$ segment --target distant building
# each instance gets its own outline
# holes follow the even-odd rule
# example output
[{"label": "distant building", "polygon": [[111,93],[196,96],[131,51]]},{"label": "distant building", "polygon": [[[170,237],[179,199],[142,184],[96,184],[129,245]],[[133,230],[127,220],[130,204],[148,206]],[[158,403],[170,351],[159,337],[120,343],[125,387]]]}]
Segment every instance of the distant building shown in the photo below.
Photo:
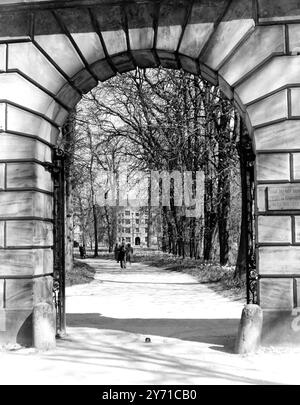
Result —
[{"label": "distant building", "polygon": [[[139,247],[147,247],[149,234],[149,220],[148,213],[141,209],[127,207],[119,209],[117,220],[117,241],[120,242],[125,241],[125,243],[131,243],[132,246]],[[151,236],[151,247],[157,245],[157,241],[155,237]]]}]

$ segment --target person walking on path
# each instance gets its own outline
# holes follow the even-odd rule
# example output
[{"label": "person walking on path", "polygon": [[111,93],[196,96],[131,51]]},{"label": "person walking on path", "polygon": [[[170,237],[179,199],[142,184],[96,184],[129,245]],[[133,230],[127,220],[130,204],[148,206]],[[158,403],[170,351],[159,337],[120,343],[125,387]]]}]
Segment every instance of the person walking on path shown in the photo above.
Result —
[{"label": "person walking on path", "polygon": [[129,262],[131,265],[132,261],[133,249],[130,243],[128,243],[126,247],[126,262]]},{"label": "person walking on path", "polygon": [[114,251],[114,255],[115,259],[117,262],[118,264],[119,260],[119,254],[120,246],[117,242],[115,245]]},{"label": "person walking on path", "polygon": [[79,247],[80,257],[81,259],[85,259],[86,257],[86,252],[85,245],[80,245]]},{"label": "person walking on path", "polygon": [[119,252],[118,258],[120,262],[120,267],[122,268],[126,268],[126,248],[125,243],[123,240],[122,243],[120,247]]}]

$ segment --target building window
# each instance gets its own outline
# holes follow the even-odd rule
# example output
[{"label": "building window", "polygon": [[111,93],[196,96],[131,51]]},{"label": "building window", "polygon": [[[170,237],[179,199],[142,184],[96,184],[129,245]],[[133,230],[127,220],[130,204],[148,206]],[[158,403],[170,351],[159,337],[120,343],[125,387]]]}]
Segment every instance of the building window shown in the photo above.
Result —
[{"label": "building window", "polygon": [[126,241],[127,243],[131,243],[131,238],[130,237],[126,237]]},{"label": "building window", "polygon": [[148,240],[148,237],[145,237],[145,241],[147,244]]},{"label": "building window", "polygon": [[122,228],[122,233],[125,233],[125,228]]},{"label": "building window", "polygon": [[148,233],[148,228],[146,226],[145,231],[145,233]]},{"label": "building window", "polygon": [[148,224],[149,222],[149,220],[147,219],[145,219],[145,224]]},{"label": "building window", "polygon": [[130,233],[131,232],[131,228],[125,228],[125,233]]},{"label": "building window", "polygon": [[130,219],[125,219],[125,223],[127,224],[130,224]]},{"label": "building window", "polygon": [[141,214],[137,213],[134,215],[138,216]]},{"label": "building window", "polygon": [[136,233],[139,233],[140,232],[139,228],[137,228],[135,229]]},{"label": "building window", "polygon": [[127,216],[130,215],[130,211],[125,211],[125,215]]},{"label": "building window", "polygon": [[139,224],[139,219],[136,219],[136,224]]}]

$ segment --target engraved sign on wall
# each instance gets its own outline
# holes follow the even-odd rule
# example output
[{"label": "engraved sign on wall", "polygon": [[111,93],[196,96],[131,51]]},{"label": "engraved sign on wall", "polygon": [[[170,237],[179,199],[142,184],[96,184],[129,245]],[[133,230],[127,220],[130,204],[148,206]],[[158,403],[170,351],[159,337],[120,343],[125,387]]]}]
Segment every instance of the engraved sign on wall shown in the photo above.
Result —
[{"label": "engraved sign on wall", "polygon": [[300,184],[288,184],[286,185],[270,186],[267,188],[268,200],[268,210],[296,210],[300,209]]}]

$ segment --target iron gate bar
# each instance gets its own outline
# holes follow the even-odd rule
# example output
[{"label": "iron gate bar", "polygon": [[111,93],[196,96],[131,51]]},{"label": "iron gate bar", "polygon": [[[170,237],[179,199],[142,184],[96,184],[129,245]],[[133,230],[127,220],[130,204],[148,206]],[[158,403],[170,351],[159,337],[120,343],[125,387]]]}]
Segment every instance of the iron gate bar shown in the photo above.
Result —
[{"label": "iron gate bar", "polygon": [[45,168],[51,173],[54,185],[53,212],[54,237],[53,250],[54,265],[53,280],[53,297],[56,313],[56,336],[59,337],[66,333],[65,294],[65,211],[65,177],[64,173],[65,169],[64,165],[65,161],[65,152],[59,148],[54,148],[52,158],[53,163],[46,163]]}]

